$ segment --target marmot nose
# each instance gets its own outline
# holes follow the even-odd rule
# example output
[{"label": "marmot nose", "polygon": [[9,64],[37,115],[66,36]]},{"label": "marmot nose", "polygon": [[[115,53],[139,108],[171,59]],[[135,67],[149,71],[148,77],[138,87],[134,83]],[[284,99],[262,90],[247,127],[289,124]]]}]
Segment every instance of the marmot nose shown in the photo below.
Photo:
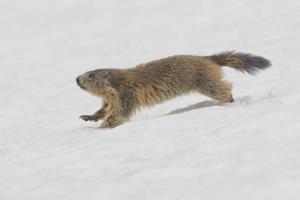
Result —
[{"label": "marmot nose", "polygon": [[79,84],[79,77],[77,77],[76,80],[77,84]]}]

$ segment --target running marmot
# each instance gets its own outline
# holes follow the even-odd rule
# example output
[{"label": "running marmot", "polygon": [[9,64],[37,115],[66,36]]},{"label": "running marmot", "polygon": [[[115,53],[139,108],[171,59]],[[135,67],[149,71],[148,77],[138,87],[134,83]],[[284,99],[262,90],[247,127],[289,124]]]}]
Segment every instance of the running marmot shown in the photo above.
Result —
[{"label": "running marmot", "polygon": [[79,76],[76,80],[78,85],[84,90],[96,96],[103,98],[103,107],[93,115],[83,115],[79,117],[86,121],[97,121],[100,119],[105,119],[100,128],[113,128],[120,125],[128,120],[139,109],[146,106],[152,106],[177,96],[186,94],[195,91],[225,103],[234,101],[231,93],[232,87],[231,83],[222,80],[223,74],[220,66],[228,66],[242,72],[246,72],[253,75],[257,72],[271,66],[270,61],[262,57],[242,53],[228,52],[222,53],[210,56],[198,56],[182,55],[174,56],[138,65],[137,67],[128,69],[100,69],[87,72]]}]

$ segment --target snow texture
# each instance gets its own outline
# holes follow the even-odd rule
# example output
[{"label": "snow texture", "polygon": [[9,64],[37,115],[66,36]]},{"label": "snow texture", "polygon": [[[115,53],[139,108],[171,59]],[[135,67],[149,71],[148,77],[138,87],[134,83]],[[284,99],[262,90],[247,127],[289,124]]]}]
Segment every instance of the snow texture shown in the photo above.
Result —
[{"label": "snow texture", "polygon": [[[0,7],[0,193],[1,200],[137,200],[180,200],[184,199],[229,200],[300,200],[300,55],[300,0],[241,0],[237,1],[205,0],[106,0],[0,0]],[[77,118],[82,114],[90,114],[99,109],[101,100],[82,91],[75,83],[76,76],[91,69],[110,67],[131,67],[144,62],[177,54],[209,55],[226,50],[234,50],[264,56],[272,61],[273,66],[254,77],[225,68],[225,79],[232,81],[234,86],[233,92],[236,102],[232,104],[221,105],[206,97],[196,94],[180,97],[139,113],[128,123],[114,129],[99,129],[99,123],[85,122]]]}]

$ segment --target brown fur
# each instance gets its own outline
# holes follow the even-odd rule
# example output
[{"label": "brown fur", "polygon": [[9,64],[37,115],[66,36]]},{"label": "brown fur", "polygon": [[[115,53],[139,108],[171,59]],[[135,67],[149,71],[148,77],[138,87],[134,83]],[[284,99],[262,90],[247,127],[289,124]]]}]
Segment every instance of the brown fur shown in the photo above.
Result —
[{"label": "brown fur", "polygon": [[84,115],[80,117],[84,120],[97,121],[100,119],[105,119],[100,128],[115,127],[125,122],[138,110],[143,107],[152,106],[180,95],[183,95],[195,91],[225,103],[234,101],[231,93],[232,87],[231,83],[223,80],[223,73],[220,66],[226,65],[235,69],[252,74],[271,65],[267,59],[249,54],[229,52],[223,53],[211,56],[190,56],[186,55],[174,56],[138,65],[137,67],[128,69],[100,69],[84,73],[76,79],[79,86],[90,93],[103,98],[103,107],[93,115]]}]

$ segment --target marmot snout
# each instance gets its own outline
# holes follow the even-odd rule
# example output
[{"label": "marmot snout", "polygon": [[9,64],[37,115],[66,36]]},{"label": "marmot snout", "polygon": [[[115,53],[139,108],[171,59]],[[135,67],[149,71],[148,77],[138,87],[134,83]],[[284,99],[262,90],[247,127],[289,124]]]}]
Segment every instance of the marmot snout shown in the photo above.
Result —
[{"label": "marmot snout", "polygon": [[79,87],[88,92],[92,94],[97,96],[101,96],[105,94],[106,91],[111,90],[113,89],[111,84],[110,83],[111,74],[110,70],[99,69],[99,70],[90,71],[83,74],[77,77],[76,81]]},{"label": "marmot snout", "polygon": [[169,99],[192,92],[198,92],[224,103],[233,102],[233,98],[231,93],[232,87],[231,83],[222,80],[223,76],[221,66],[227,66],[243,72],[254,74],[260,70],[266,69],[271,66],[270,61],[262,57],[242,53],[224,52],[224,53],[208,56],[188,56],[184,55],[178,56],[174,56],[139,65],[137,67],[128,69],[100,69],[87,72],[79,76],[76,80],[77,84],[84,90],[96,96],[103,98],[103,107],[93,115],[82,115],[81,118],[86,121],[97,121],[100,119],[105,119],[101,126],[102,128],[115,127],[127,121],[139,109],[146,106],[151,106]]}]

